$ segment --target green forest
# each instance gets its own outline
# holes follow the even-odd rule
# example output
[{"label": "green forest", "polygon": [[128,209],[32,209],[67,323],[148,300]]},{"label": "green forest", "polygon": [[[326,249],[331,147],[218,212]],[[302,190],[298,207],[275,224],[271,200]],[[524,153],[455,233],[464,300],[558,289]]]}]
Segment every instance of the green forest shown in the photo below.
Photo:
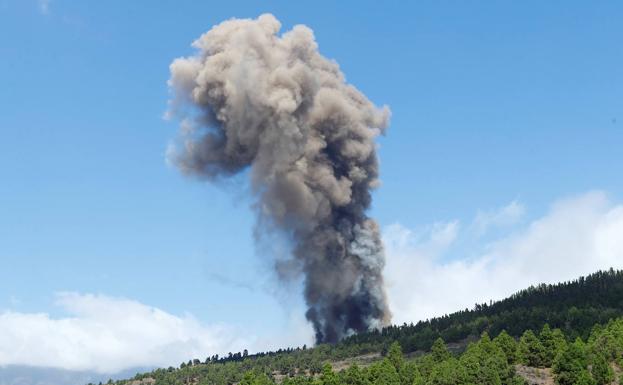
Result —
[{"label": "green forest", "polygon": [[117,385],[239,384],[244,385],[283,384],[338,385],[381,384],[404,385],[427,384],[533,384],[533,378],[552,377],[560,385],[619,383],[619,367],[623,367],[623,271],[608,270],[554,285],[540,285],[523,290],[504,300],[482,304],[451,314],[412,324],[405,324],[351,336],[334,345],[321,345],[311,348],[305,346],[251,354],[246,351],[228,354],[225,358],[214,355],[202,359],[194,358],[177,366],[136,375],[133,379],[111,382]]}]

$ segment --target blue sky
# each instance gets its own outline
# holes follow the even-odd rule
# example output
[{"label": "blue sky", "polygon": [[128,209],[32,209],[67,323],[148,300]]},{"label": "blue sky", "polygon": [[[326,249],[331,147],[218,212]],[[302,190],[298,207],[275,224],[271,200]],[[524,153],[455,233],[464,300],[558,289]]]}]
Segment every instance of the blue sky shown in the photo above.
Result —
[{"label": "blue sky", "polygon": [[[577,1],[468,2],[454,1],[376,2],[316,2],[166,1],[160,2],[134,1],[0,0],[0,261],[0,310],[23,314],[48,313],[53,319],[66,316],[68,309],[58,305],[58,292],[90,293],[129,299],[181,316],[188,313],[205,324],[222,323],[245,329],[245,333],[269,336],[290,325],[291,314],[302,308],[298,295],[287,295],[273,282],[267,256],[257,255],[252,238],[254,220],[244,178],[219,187],[186,178],[164,161],[167,144],[176,136],[177,124],[162,118],[167,108],[169,65],[174,58],[192,54],[190,43],[215,24],[232,17],[254,17],[271,12],[283,23],[282,31],[303,23],[313,29],[322,54],[337,61],[348,80],[378,105],[389,104],[393,115],[387,136],[380,139],[381,187],[375,192],[372,214],[384,228],[414,229],[430,237],[453,223],[476,223],[479,214],[490,219],[514,202],[523,209],[504,231],[527,235],[533,223],[558,213],[551,205],[569,196],[601,213],[617,213],[623,192],[623,44],[623,3],[616,1],[589,2]],[[497,242],[498,232],[476,239],[462,239],[440,257],[453,262],[471,256]]]}]

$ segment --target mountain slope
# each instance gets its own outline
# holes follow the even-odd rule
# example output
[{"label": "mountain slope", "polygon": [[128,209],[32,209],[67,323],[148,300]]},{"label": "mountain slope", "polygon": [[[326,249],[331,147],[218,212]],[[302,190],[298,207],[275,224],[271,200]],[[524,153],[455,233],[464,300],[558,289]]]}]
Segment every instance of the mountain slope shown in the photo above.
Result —
[{"label": "mountain slope", "polygon": [[343,340],[343,344],[381,343],[394,340],[398,340],[406,351],[428,350],[436,338],[441,337],[447,342],[455,342],[473,335],[480,335],[484,330],[496,335],[503,329],[513,336],[519,336],[526,329],[538,330],[546,323],[555,328],[560,328],[574,336],[586,336],[592,326],[623,315],[623,271],[612,270],[602,271],[572,281],[549,285],[544,284],[523,290],[506,299],[488,304],[478,304],[471,310],[466,309],[444,316],[425,321],[421,321],[414,325],[391,326],[379,332],[362,333]]},{"label": "mountain slope", "polygon": [[[259,353],[252,355],[241,353],[230,354],[226,357],[211,356],[204,360],[195,359],[182,364],[180,368],[161,369],[135,377],[136,382],[147,378],[156,380],[156,384],[181,384],[190,382],[204,384],[227,384],[241,381],[245,372],[264,373],[275,378],[284,378],[296,375],[312,375],[322,373],[324,363],[343,361],[366,355],[380,357],[385,355],[392,342],[397,342],[403,352],[418,356],[434,347],[435,341],[442,339],[453,344],[458,351],[465,347],[466,341],[475,340],[484,332],[495,337],[505,329],[510,336],[517,338],[529,329],[540,331],[546,323],[560,332],[569,343],[580,337],[586,341],[595,325],[605,324],[610,320],[623,316],[623,271],[601,271],[579,279],[554,285],[541,285],[523,290],[504,300],[477,305],[471,310],[465,310],[413,324],[387,327],[380,331],[373,331],[352,336],[334,345],[320,345],[311,349],[305,347],[281,349],[275,352]],[[122,381],[117,384],[127,384]]]}]

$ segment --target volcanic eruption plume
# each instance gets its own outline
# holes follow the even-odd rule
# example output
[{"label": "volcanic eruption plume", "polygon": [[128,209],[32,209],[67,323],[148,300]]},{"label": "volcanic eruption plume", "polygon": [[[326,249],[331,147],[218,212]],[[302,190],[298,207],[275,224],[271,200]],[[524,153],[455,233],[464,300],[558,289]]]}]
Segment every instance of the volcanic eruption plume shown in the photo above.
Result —
[{"label": "volcanic eruption plume", "polygon": [[374,140],[388,125],[389,109],[376,107],[356,88],[346,83],[338,65],[320,54],[311,29],[300,25],[279,36],[280,22],[269,13],[254,19],[232,19],[215,26],[192,44],[198,51],[195,56],[177,59],[172,63],[169,84],[173,92],[169,113],[181,120],[180,137],[168,157],[182,172],[216,181],[249,168],[252,190],[257,200],[254,206],[258,216],[257,233],[277,231],[291,241],[291,262],[304,277],[304,293],[307,306],[306,318],[314,325],[317,342],[335,342],[352,333],[386,325],[390,317],[383,285],[384,255],[377,224],[365,214],[371,203],[371,191],[378,183],[378,165]]}]

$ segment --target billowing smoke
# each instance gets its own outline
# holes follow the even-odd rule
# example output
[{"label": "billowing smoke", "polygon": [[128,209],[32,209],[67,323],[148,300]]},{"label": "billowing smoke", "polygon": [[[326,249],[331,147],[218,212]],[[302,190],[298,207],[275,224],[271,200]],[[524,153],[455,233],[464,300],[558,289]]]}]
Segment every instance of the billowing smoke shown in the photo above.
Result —
[{"label": "billowing smoke", "polygon": [[268,13],[256,19],[234,19],[218,24],[192,44],[198,51],[195,56],[177,59],[170,65],[171,77],[169,84],[175,96],[170,102],[170,114],[181,119],[181,135],[168,157],[184,172],[214,181],[249,169],[252,189],[257,198],[257,233],[279,232],[290,240],[292,258],[288,266],[293,266],[304,275],[304,293],[308,309],[306,315],[315,328],[317,342],[335,342],[349,334],[388,324],[390,316],[383,286],[384,253],[376,223],[365,214],[371,203],[371,191],[378,183],[378,165],[374,139],[388,126],[389,108],[376,108],[357,88],[346,83],[338,65],[320,54],[311,29],[300,25],[279,36],[280,22]]}]

